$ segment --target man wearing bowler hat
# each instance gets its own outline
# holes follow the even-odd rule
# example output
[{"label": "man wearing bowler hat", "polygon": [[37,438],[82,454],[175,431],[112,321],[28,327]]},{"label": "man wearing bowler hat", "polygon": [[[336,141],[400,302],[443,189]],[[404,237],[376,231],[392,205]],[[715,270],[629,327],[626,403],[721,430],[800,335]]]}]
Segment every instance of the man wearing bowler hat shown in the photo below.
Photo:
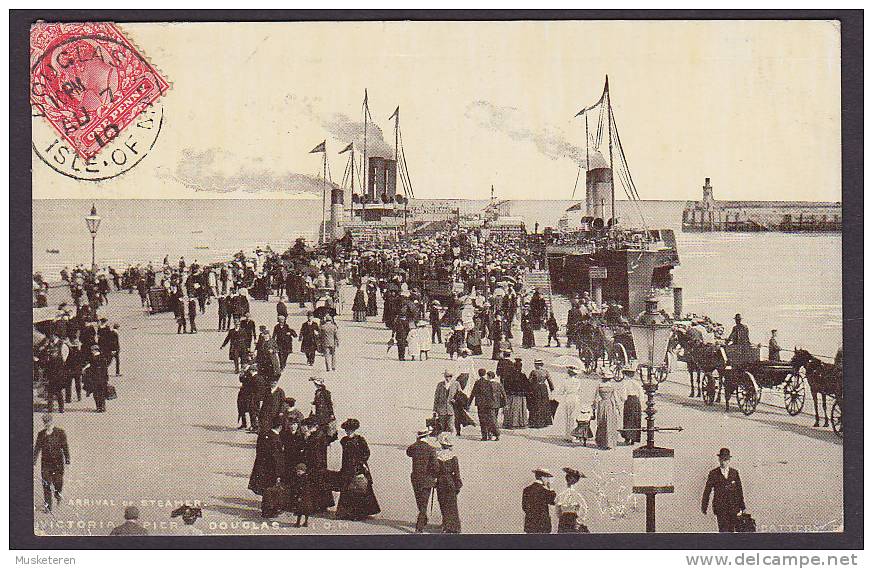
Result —
[{"label": "man wearing bowler hat", "polygon": [[741,481],[737,470],[730,467],[731,454],[729,449],[723,448],[718,452],[719,466],[709,472],[702,500],[702,512],[706,515],[709,502],[710,494],[713,494],[712,507],[713,511],[717,517],[719,532],[735,532],[737,516],[745,510],[745,505]]},{"label": "man wearing bowler hat", "polygon": [[522,508],[525,514],[524,527],[525,534],[551,533],[552,526],[549,506],[555,504],[556,492],[550,488],[550,480],[553,476],[549,471],[543,468],[538,468],[533,470],[536,480],[523,490],[522,501]]},{"label": "man wearing bowler hat", "polygon": [[727,344],[732,345],[751,345],[748,327],[744,324],[742,324],[742,319],[741,314],[737,313],[734,318],[735,324],[727,340]]}]

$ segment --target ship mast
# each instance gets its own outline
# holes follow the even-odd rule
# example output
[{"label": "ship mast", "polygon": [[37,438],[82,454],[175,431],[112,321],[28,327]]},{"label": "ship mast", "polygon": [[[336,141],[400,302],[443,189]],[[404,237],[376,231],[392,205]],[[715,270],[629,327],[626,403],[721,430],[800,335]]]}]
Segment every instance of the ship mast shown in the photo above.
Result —
[{"label": "ship mast", "polygon": [[369,190],[367,183],[367,179],[369,167],[367,161],[367,130],[369,113],[368,104],[368,97],[367,90],[365,87],[365,94],[363,102],[364,139],[363,158],[363,181],[362,196],[366,197]]},{"label": "ship mast", "polygon": [[607,110],[608,139],[609,153],[610,182],[611,198],[611,213],[612,227],[616,226],[615,211],[615,179],[613,163],[613,147],[612,128],[611,97],[609,93],[609,85],[608,74],[606,77],[605,90]]}]

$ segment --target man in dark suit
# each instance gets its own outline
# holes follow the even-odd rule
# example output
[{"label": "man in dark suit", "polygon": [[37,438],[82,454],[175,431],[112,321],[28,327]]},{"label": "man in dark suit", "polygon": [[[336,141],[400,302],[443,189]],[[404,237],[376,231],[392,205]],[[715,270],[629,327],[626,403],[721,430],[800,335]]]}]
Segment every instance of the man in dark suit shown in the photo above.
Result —
[{"label": "man in dark suit", "polygon": [[302,324],[299,335],[301,344],[301,350],[305,353],[308,365],[313,367],[315,359],[315,355],[318,347],[319,331],[319,324],[313,320],[312,312],[307,312],[307,321]]},{"label": "man in dark suit", "polygon": [[107,325],[105,332],[101,329],[99,338],[101,349],[107,359],[107,367],[111,364],[114,358],[115,364],[115,375],[120,377],[120,349],[119,324],[115,323],[110,329]]},{"label": "man in dark suit", "polygon": [[251,351],[256,335],[256,327],[254,322],[250,317],[249,313],[244,313],[239,324],[240,348],[246,351]]},{"label": "man in dark suit", "polygon": [[280,367],[283,371],[287,362],[288,355],[293,352],[293,346],[294,340],[297,336],[297,332],[287,324],[286,320],[287,316],[279,315],[277,318],[277,323],[274,327],[273,332],[273,336],[277,344],[280,364]]},{"label": "man in dark suit", "polygon": [[435,448],[426,439],[432,434],[429,430],[418,431],[416,442],[407,448],[406,453],[412,460],[412,466],[411,481],[418,510],[418,516],[416,524],[416,533],[421,533],[428,522],[427,510],[428,502],[436,482],[432,474],[433,468],[437,457]]},{"label": "man in dark suit", "polygon": [[108,389],[108,368],[105,356],[101,352],[99,346],[95,344],[91,348],[91,353],[87,367],[83,370],[84,382],[86,388],[86,392],[90,390],[93,394],[97,413],[102,413],[106,411],[105,403]]},{"label": "man in dark suit", "polygon": [[271,337],[269,331],[266,326],[260,325],[260,335],[257,341],[256,350],[256,362],[258,366],[259,373],[269,378],[275,377],[277,380],[281,372],[281,368],[276,341]]},{"label": "man in dark suit", "polygon": [[59,506],[62,499],[61,494],[63,487],[64,466],[70,464],[70,454],[65,432],[61,429],[53,427],[52,414],[45,414],[42,418],[45,428],[38,433],[33,452],[33,465],[41,454],[41,476],[44,495],[44,509],[46,513],[51,512],[54,498]]},{"label": "man in dark suit", "polygon": [[549,506],[555,504],[556,492],[550,488],[549,479],[554,476],[547,470],[540,468],[533,471],[537,480],[523,490],[522,501],[522,508],[525,515],[524,526],[525,533],[551,533],[552,527]]},{"label": "man in dark suit", "polygon": [[226,330],[229,323],[228,297],[222,294],[218,294],[218,318],[219,316],[218,330],[222,331]]},{"label": "man in dark suit", "polygon": [[227,345],[229,345],[229,359],[234,362],[235,373],[240,374],[241,339],[238,326],[235,322],[233,326],[229,329],[220,349],[224,348]]},{"label": "man in dark suit", "polygon": [[435,434],[445,431],[451,432],[452,426],[454,422],[454,409],[452,404],[460,388],[458,382],[454,379],[453,374],[450,370],[446,369],[443,374],[443,381],[440,381],[435,388],[433,410],[433,415],[436,422]]},{"label": "man in dark suit", "polygon": [[[496,390],[483,368],[478,371],[479,377],[474,384],[468,404],[477,406],[482,441],[499,440],[499,431],[497,425],[497,415],[499,410],[505,403],[505,392],[499,383],[493,382],[501,389]],[[502,404],[500,396],[502,392]]]},{"label": "man in dark suit", "polygon": [[745,510],[745,505],[741,481],[737,470],[730,467],[731,455],[729,449],[723,448],[718,452],[718,457],[720,466],[710,471],[707,480],[703,495],[701,511],[706,515],[711,493],[713,494],[712,505],[713,511],[717,517],[719,532],[735,532],[737,516]]}]

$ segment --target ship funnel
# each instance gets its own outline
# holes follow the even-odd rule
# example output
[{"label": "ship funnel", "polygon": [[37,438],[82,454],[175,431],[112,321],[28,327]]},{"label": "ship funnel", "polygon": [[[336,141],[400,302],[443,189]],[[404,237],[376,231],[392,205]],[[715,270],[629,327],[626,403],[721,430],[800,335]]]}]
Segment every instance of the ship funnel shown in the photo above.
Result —
[{"label": "ship funnel", "polygon": [[604,227],[604,222],[603,218],[598,217],[593,219],[592,225],[593,229],[597,231],[602,231]]},{"label": "ship funnel", "polygon": [[600,152],[594,152],[589,159],[589,168],[586,174],[586,215],[598,218],[605,218],[607,209],[611,204],[612,200],[613,182],[612,171]]}]

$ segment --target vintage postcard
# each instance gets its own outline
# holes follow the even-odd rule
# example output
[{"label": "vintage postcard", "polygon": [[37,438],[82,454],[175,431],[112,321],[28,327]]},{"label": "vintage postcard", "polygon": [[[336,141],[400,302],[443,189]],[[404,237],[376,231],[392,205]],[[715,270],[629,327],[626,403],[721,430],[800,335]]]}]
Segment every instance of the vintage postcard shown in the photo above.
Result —
[{"label": "vintage postcard", "polygon": [[290,21],[130,22],[123,18],[53,19],[48,15],[28,23],[31,183],[33,532],[35,536],[393,536],[466,534],[577,534],[578,545],[601,534],[721,533],[844,534],[852,498],[844,488],[844,447],[863,426],[857,415],[843,422],[844,401],[859,397],[859,375],[844,387],[843,207],[842,28],[839,19],[699,20]]}]

